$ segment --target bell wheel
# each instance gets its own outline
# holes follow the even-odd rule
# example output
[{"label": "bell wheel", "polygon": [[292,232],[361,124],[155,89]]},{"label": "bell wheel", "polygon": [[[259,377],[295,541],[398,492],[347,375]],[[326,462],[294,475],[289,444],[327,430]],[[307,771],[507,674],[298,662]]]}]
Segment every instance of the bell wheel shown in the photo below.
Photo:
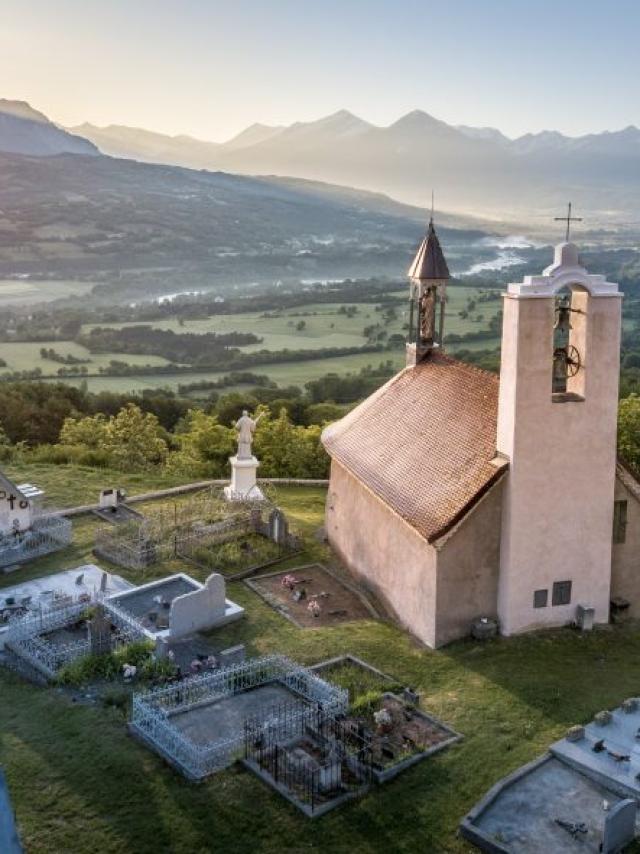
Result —
[{"label": "bell wheel", "polygon": [[581,368],[581,358],[579,352],[576,347],[571,344],[566,347],[556,348],[553,355],[554,360],[554,364],[564,366],[566,370],[566,376],[571,377],[575,376]]}]

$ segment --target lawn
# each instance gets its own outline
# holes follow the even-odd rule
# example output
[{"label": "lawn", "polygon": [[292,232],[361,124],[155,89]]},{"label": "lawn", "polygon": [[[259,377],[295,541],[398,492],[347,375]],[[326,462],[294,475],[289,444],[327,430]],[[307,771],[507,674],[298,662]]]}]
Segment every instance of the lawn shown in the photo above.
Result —
[{"label": "lawn", "polygon": [[[459,819],[497,779],[538,755],[571,724],[588,721],[598,710],[618,705],[625,697],[637,695],[640,681],[640,633],[636,624],[599,628],[589,635],[561,629],[480,644],[465,640],[435,652],[424,648],[393,624],[368,620],[302,631],[274,611],[242,583],[230,583],[227,594],[246,608],[246,618],[216,633],[221,642],[246,644],[251,655],[280,651],[305,664],[350,652],[423,693],[423,705],[464,735],[464,740],[366,796],[312,823],[247,773],[233,768],[194,787],[127,736],[121,712],[75,703],[59,691],[38,689],[0,671],[0,762],[5,766],[26,850],[35,854],[72,854],[96,849],[106,854],[141,854],[211,852],[415,852],[463,852],[473,850],[455,835]],[[306,543],[306,552],[283,566],[333,560],[315,534],[322,522],[325,494],[321,488],[279,488],[277,499]],[[45,485],[52,495],[75,502],[82,487],[92,494],[105,479],[69,469],[40,466],[11,473]],[[89,559],[95,521],[87,518],[74,522],[74,546],[65,553],[41,561],[27,574],[72,566]],[[148,485],[120,475],[116,480],[134,490]],[[152,569],[155,576],[177,568],[169,564]]]}]

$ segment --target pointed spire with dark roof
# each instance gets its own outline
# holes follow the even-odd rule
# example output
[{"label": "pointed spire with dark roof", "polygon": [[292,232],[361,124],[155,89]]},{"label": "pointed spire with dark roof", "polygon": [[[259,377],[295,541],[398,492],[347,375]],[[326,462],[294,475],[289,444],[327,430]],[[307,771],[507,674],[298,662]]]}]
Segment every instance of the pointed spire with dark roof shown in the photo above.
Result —
[{"label": "pointed spire with dark roof", "polygon": [[420,281],[439,280],[437,281],[448,280],[450,276],[447,264],[434,227],[432,217],[429,222],[428,230],[419,247],[407,274],[411,279]]}]

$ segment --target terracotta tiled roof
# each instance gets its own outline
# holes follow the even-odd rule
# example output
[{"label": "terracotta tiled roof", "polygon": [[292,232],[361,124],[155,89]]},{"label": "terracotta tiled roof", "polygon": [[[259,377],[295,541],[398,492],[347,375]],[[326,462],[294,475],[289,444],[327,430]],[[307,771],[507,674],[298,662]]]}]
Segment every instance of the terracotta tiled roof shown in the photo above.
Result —
[{"label": "terracotta tiled roof", "polygon": [[418,249],[415,257],[407,273],[410,278],[422,280],[438,280],[449,279],[449,269],[431,219],[427,232]]},{"label": "terracotta tiled roof", "polygon": [[435,541],[452,527],[502,474],[507,465],[506,461],[495,460],[498,390],[499,381],[496,375],[437,353],[415,367],[403,370],[341,420],[324,429],[322,440],[327,452],[430,542]]}]

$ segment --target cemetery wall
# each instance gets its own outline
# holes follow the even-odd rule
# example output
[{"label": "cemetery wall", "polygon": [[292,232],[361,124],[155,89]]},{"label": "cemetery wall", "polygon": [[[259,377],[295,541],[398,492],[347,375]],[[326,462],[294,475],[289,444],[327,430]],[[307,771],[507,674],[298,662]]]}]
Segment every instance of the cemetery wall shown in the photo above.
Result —
[{"label": "cemetery wall", "polygon": [[630,616],[635,618],[640,617],[640,504],[638,500],[619,478],[616,478],[615,493],[615,501],[627,501],[627,519],[625,535],[625,541],[621,543],[614,543],[612,547],[612,562],[611,597],[620,597],[630,602],[630,607],[626,613]]},{"label": "cemetery wall", "polygon": [[494,485],[478,503],[445,538],[438,543],[436,641],[436,647],[468,635],[473,621],[480,617],[496,617],[500,553],[501,522],[504,478]]},{"label": "cemetery wall", "polygon": [[331,470],[331,487],[327,497],[326,530],[330,544],[363,585],[368,588],[387,605],[397,621],[429,646],[436,646],[436,550],[423,538],[365,487],[343,467],[332,459]]}]

